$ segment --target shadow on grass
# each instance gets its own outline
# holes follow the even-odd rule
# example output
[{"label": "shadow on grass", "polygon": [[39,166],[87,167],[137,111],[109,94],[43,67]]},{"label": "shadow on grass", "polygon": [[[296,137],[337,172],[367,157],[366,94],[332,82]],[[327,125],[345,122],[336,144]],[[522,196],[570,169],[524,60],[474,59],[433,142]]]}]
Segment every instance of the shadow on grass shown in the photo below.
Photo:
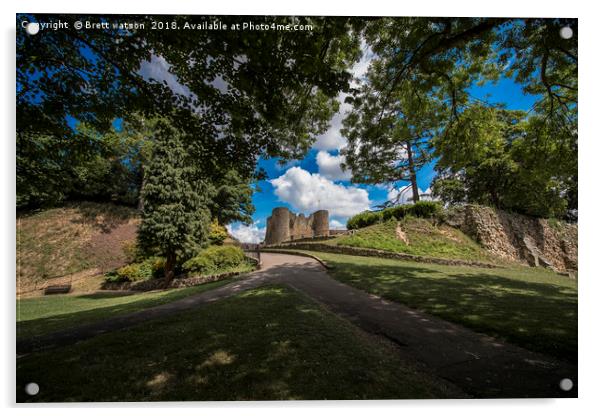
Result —
[{"label": "shadow on grass", "polygon": [[501,276],[494,271],[486,272],[476,268],[474,273],[450,268],[449,272],[422,267],[364,264],[330,261],[335,266],[331,274],[340,281],[369,292],[463,325],[477,331],[500,337],[529,349],[546,353],[575,363],[577,359],[577,290],[551,283],[526,281]]},{"label": "shadow on grass", "polygon": [[[17,322],[17,339],[22,340],[45,335],[68,328],[100,321],[104,319],[129,313],[177,300],[181,298],[216,288],[236,280],[236,277],[193,287],[180,289],[176,289],[163,292],[142,293],[126,292],[97,293],[68,297],[77,300],[99,301],[123,298],[128,298],[132,296],[140,297],[140,299],[113,305],[104,306],[84,305],[86,309],[68,313],[63,313],[47,317]],[[61,300],[57,297],[57,301]]]},{"label": "shadow on grass", "polygon": [[[32,354],[17,362],[17,401],[136,401],[330,399],[371,399],[447,397],[451,394],[433,380],[409,370],[391,353],[359,336],[351,326],[328,314],[314,303],[286,289],[271,286],[261,288],[197,309],[121,331],[99,336],[57,351]],[[40,386],[40,395],[33,397],[25,396],[23,386],[34,379]]]}]

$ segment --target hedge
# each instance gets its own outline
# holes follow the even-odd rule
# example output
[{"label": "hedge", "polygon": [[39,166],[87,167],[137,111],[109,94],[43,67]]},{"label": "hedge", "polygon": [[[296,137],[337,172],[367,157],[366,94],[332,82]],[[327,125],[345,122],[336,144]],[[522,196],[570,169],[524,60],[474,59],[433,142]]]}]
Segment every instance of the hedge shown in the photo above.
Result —
[{"label": "hedge", "polygon": [[378,211],[365,211],[350,218],[347,222],[347,229],[357,229],[366,227],[374,224],[392,219],[399,220],[407,216],[423,218],[434,218],[439,216],[442,212],[442,207],[441,203],[433,201],[420,201],[413,204],[401,205],[388,208]]}]

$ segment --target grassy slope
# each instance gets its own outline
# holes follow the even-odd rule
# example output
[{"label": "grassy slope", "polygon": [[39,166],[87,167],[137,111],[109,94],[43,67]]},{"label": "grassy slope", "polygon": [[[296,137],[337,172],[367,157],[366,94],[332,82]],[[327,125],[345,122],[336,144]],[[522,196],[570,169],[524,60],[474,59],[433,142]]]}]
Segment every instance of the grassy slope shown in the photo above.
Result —
[{"label": "grassy slope", "polygon": [[[437,380],[418,372],[399,360],[391,346],[378,343],[349,324],[297,293],[279,286],[266,286],[177,316],[142,325],[129,330],[107,334],[58,350],[35,354],[17,360],[17,401],[44,401],[263,400],[298,399],[363,399],[457,397],[458,393],[449,390]],[[39,396],[28,397],[23,394],[24,384],[34,379],[41,387]]]},{"label": "grassy slope", "polygon": [[135,294],[131,293],[93,293],[78,295],[57,295],[17,300],[17,338],[25,338],[45,334],[73,326],[86,324],[121,314],[140,310],[179,299],[194,294],[216,288],[234,280],[234,278],[187,288]]},{"label": "grassy slope", "polygon": [[396,235],[397,222],[393,220],[360,229],[352,235],[345,235],[327,241],[327,244],[333,244],[377,249],[423,256],[481,261],[488,262],[499,261],[491,255],[474,241],[457,229],[445,225],[434,226],[428,220],[415,218],[405,218],[400,221],[401,228],[409,240],[409,245],[398,239]]},{"label": "grassy slope", "polygon": [[532,350],[547,353],[574,362],[577,357],[577,282],[544,269],[517,266],[497,269],[448,266],[365,257],[350,256],[327,253],[313,253],[328,262],[334,268],[328,272],[338,280],[366,291],[463,325],[478,331],[499,337]]},{"label": "grassy slope", "polygon": [[70,274],[91,268],[107,269],[125,261],[125,256],[122,250],[122,244],[134,238],[136,226],[136,211],[130,208],[108,204],[85,202],[20,216],[17,219],[17,283],[22,290],[50,278]]}]

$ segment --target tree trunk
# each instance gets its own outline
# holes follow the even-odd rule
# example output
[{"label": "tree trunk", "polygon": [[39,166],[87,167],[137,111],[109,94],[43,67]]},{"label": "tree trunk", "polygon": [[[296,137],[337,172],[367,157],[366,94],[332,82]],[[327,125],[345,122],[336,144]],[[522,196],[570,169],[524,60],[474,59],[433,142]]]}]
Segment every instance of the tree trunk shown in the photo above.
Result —
[{"label": "tree trunk", "polygon": [[142,177],[142,181],[139,192],[138,207],[138,211],[142,212],[144,208],[144,201],[142,195],[144,187],[146,182],[144,166],[142,165],[141,164]]},{"label": "tree trunk", "polygon": [[165,269],[165,275],[166,283],[165,285],[167,288],[174,278],[175,272],[176,256],[175,252],[171,252],[166,255]]},{"label": "tree trunk", "polygon": [[420,200],[419,189],[417,184],[416,171],[413,158],[412,146],[411,141],[407,141],[406,145],[408,164],[408,168],[410,180],[412,188],[412,192],[413,202],[415,203]]}]

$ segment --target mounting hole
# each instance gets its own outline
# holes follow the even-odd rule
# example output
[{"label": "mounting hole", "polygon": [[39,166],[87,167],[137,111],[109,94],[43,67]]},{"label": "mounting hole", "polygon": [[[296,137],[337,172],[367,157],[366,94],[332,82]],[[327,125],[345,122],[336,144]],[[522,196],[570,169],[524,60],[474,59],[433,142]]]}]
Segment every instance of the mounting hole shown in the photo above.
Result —
[{"label": "mounting hole", "polygon": [[565,391],[569,391],[572,390],[573,386],[573,382],[572,380],[568,378],[565,378],[561,380],[559,384],[561,390]]},{"label": "mounting hole", "polygon": [[572,38],[573,34],[573,30],[568,26],[566,26],[560,29],[560,34],[561,38],[565,39],[569,39]]},{"label": "mounting hole", "polygon": [[30,35],[35,35],[39,32],[40,28],[39,23],[31,22],[27,24],[25,28],[27,33]]},{"label": "mounting hole", "polygon": [[28,383],[25,387],[25,391],[28,395],[33,396],[37,395],[38,394],[40,389],[38,384],[36,383]]}]

